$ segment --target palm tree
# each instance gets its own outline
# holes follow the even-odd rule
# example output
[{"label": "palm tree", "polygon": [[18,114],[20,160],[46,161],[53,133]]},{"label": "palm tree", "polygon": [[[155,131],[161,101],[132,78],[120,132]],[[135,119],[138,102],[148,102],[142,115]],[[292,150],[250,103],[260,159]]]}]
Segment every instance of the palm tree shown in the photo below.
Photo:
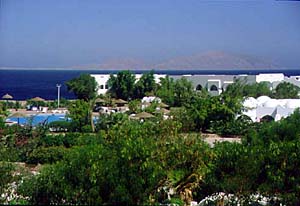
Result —
[{"label": "palm tree", "polygon": [[89,103],[90,105],[89,111],[89,115],[91,126],[92,132],[95,132],[95,127],[93,119],[93,110],[95,105],[96,99],[99,97],[97,96],[91,99],[90,99]]}]

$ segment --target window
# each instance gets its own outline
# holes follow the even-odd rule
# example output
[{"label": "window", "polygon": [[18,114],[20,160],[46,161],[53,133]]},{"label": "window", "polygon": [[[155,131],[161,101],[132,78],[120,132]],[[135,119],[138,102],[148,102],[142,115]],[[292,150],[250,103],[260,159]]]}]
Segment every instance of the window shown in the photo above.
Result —
[{"label": "window", "polygon": [[197,85],[196,90],[198,91],[202,90],[202,85],[198,84],[200,85]]},{"label": "window", "polygon": [[270,122],[274,121],[274,118],[270,115],[266,115],[264,116],[259,120],[262,122]]},{"label": "window", "polygon": [[218,89],[216,85],[212,85],[210,88],[210,91],[218,91]]},{"label": "window", "polygon": [[104,89],[104,85],[100,85],[100,89]]},{"label": "window", "polygon": [[108,85],[106,83],[105,88],[106,89],[108,89]]}]

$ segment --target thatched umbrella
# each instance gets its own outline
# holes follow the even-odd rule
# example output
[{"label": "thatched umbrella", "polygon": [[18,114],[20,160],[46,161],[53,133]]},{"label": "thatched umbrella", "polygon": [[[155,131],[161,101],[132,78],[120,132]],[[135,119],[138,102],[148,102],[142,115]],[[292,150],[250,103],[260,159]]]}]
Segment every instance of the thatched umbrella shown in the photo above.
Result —
[{"label": "thatched umbrella", "polygon": [[170,106],[162,102],[158,104],[159,107],[164,108],[168,108]]},{"label": "thatched umbrella", "polygon": [[155,111],[154,113],[158,114],[162,113],[160,114],[169,114],[170,112],[171,111],[164,108],[162,108],[160,109]]},{"label": "thatched umbrella", "polygon": [[13,96],[12,96],[7,93],[7,95],[6,93],[3,97],[2,95],[2,99],[7,99],[5,100],[12,99],[13,99]]},{"label": "thatched umbrella", "polygon": [[14,113],[10,116],[8,117],[13,117],[17,118],[18,124],[19,126],[19,118],[22,117],[26,117],[26,115],[25,114],[20,112],[15,112],[17,113]]},{"label": "thatched umbrella", "polygon": [[45,101],[46,100],[40,97],[35,97],[29,100],[30,101],[34,104],[32,105],[38,107],[40,106],[44,106],[43,105]]},{"label": "thatched umbrella", "polygon": [[41,102],[42,102],[46,100],[40,97],[35,97],[31,99],[30,100],[30,101]]},{"label": "thatched umbrella", "polygon": [[116,103],[124,103],[124,104],[128,103],[128,102],[122,99],[118,99],[117,98]]},{"label": "thatched umbrella", "polygon": [[118,99],[114,100],[114,103],[117,104],[122,104],[120,105],[124,104],[128,103],[128,102],[122,99]]},{"label": "thatched umbrella", "polygon": [[105,103],[105,100],[100,98],[97,98],[95,101],[95,103]]},{"label": "thatched umbrella", "polygon": [[135,118],[144,119],[151,118],[155,117],[155,116],[149,113],[145,112],[140,112],[142,113],[139,113],[134,116]]},{"label": "thatched umbrella", "polygon": [[2,99],[5,99],[6,101],[6,105],[8,105],[8,100],[13,99],[13,97],[7,93],[7,95],[6,93],[3,97],[2,95]]}]

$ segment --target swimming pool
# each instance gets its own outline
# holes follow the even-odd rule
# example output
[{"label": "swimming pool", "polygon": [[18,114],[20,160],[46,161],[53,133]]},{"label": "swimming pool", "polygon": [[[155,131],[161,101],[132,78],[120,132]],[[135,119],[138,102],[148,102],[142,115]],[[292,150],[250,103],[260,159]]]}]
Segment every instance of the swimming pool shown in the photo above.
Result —
[{"label": "swimming pool", "polygon": [[29,124],[31,122],[33,126],[44,123],[49,123],[55,121],[67,121],[65,114],[37,114],[35,115],[30,115],[23,117],[10,117],[6,119],[6,122],[11,122],[18,123],[21,125]]}]

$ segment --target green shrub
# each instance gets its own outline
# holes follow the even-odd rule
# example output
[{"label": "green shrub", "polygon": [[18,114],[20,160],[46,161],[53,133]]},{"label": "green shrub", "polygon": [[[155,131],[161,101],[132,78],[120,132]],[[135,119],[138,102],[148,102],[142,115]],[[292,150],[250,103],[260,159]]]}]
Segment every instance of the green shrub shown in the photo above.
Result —
[{"label": "green shrub", "polygon": [[[29,181],[26,185],[33,185],[32,194],[28,190],[25,196],[31,196],[31,203],[43,202],[46,204],[104,204],[127,205],[148,204],[150,196],[158,202],[157,186],[165,183],[170,182],[172,188],[181,188],[192,187],[197,187],[206,171],[206,165],[209,161],[211,153],[208,145],[204,144],[201,138],[195,135],[191,136],[189,135],[181,136],[178,132],[178,123],[169,121],[160,124],[146,121],[142,123],[128,120],[114,126],[106,133],[104,139],[100,135],[76,133],[68,133],[65,138],[72,146],[65,155],[62,161],[59,161],[51,165],[41,172],[36,178]],[[39,154],[49,153],[46,147],[42,150],[37,150],[32,155],[34,161],[54,162],[49,156],[45,157]],[[177,191],[177,198],[182,189]],[[162,199],[161,203],[166,200]]]},{"label": "green shrub", "polygon": [[[67,148],[74,147],[72,146],[89,145],[93,145],[100,144],[103,142],[103,138],[99,134],[85,133],[66,133],[66,134],[59,137],[62,141],[64,146]],[[56,136],[52,137],[55,138]]]},{"label": "green shrub", "polygon": [[3,199],[2,195],[8,187],[8,184],[14,181],[13,173],[14,167],[11,163],[7,162],[2,162],[1,160],[0,165],[0,204],[3,204],[5,200],[6,199]]},{"label": "green shrub", "polygon": [[93,134],[85,134],[80,136],[75,140],[74,144],[79,146],[82,145],[94,145],[103,143],[103,138],[101,136]]},{"label": "green shrub", "polygon": [[41,137],[39,140],[41,145],[45,147],[57,146],[61,146],[64,145],[64,137],[66,136],[59,134],[61,135],[46,135],[45,137]]},{"label": "green shrub", "polygon": [[[5,126],[4,117],[0,116],[0,130],[2,130]],[[1,136],[1,132],[0,134]]]},{"label": "green shrub", "polygon": [[62,147],[39,147],[31,152],[27,158],[26,163],[32,164],[36,164],[41,163],[39,164],[51,163],[49,164],[62,160],[67,151],[66,148]]},{"label": "green shrub", "polygon": [[86,125],[82,126],[82,132],[85,133],[91,133],[92,132],[92,128],[91,125]]}]

